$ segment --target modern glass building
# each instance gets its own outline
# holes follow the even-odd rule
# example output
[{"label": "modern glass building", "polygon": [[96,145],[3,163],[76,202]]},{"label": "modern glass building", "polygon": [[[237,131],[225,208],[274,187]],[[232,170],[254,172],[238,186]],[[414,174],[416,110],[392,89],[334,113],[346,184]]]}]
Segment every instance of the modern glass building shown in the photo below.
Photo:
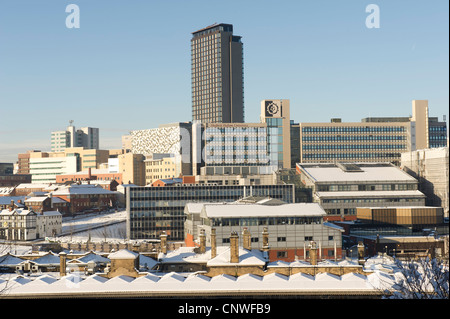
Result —
[{"label": "modern glass building", "polygon": [[240,36],[233,35],[233,26],[230,24],[215,24],[199,30],[192,33],[191,46],[191,66],[192,88],[192,117],[193,121],[200,121],[203,123],[244,123],[243,75],[243,45]]},{"label": "modern glass building", "polygon": [[127,237],[130,239],[158,239],[162,232],[166,232],[169,239],[173,241],[184,240],[184,228],[185,216],[184,211],[186,203],[195,202],[205,203],[212,202],[231,202],[249,196],[268,196],[272,198],[279,199],[289,203],[295,203],[295,190],[294,185],[254,185],[250,186],[238,185],[227,186],[223,185],[219,186],[213,185],[196,185],[194,186],[150,187],[130,187],[127,192]]}]

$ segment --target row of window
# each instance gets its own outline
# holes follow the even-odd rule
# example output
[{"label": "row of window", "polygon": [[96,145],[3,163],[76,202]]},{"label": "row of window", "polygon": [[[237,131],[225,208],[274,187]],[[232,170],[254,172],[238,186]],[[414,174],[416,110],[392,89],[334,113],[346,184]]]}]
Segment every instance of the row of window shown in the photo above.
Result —
[{"label": "row of window", "polygon": [[301,225],[322,224],[322,217],[255,217],[253,218],[213,218],[210,220],[204,220],[205,225],[218,226],[255,226],[278,225]]},{"label": "row of window", "polygon": [[333,136],[327,135],[325,136],[303,136],[302,139],[303,142],[322,142],[345,141],[350,141],[348,142],[357,141],[403,141],[407,139],[405,135],[397,136],[399,135],[392,136],[394,135],[358,135],[354,136],[348,135],[342,135]]},{"label": "row of window", "polygon": [[446,126],[430,126],[429,128],[429,132],[441,132],[443,133],[447,131],[447,130]]},{"label": "row of window", "polygon": [[302,159],[309,160],[316,160],[339,159],[376,159],[383,158],[385,159],[398,158],[402,155],[399,153],[338,153],[336,154],[332,153],[318,154],[315,153],[311,154],[304,154]]},{"label": "row of window", "polygon": [[321,204],[338,203],[374,203],[395,202],[419,202],[423,201],[419,198],[355,198],[351,199],[323,199]]},{"label": "row of window", "polygon": [[303,145],[302,149],[305,150],[407,150],[407,146],[404,144],[327,144],[323,145],[313,144],[311,145]]},{"label": "row of window", "polygon": [[376,185],[364,184],[346,184],[344,185],[317,185],[317,191],[321,192],[336,191],[371,191],[380,190],[384,191],[397,190],[417,190],[417,184],[380,184]]},{"label": "row of window", "polygon": [[305,133],[384,133],[401,132],[405,132],[406,128],[403,126],[374,126],[372,127],[368,126],[364,127],[360,126],[356,127],[344,127],[338,126],[340,127],[302,127],[302,132]]}]

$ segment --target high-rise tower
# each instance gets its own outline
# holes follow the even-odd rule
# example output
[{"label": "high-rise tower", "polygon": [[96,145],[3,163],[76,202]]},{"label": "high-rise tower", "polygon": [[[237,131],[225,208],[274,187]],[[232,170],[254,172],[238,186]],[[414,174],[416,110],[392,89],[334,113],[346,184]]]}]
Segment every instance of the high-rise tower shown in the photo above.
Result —
[{"label": "high-rise tower", "polygon": [[243,79],[243,45],[241,41],[241,37],[233,35],[233,26],[230,24],[215,24],[199,30],[192,33],[191,45],[192,89],[192,117],[193,121],[200,121],[203,123],[244,123]]}]

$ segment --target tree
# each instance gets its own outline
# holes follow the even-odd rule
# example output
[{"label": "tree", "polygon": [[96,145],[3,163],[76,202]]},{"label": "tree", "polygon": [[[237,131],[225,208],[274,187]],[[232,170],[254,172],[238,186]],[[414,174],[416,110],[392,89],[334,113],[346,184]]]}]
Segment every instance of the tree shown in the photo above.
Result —
[{"label": "tree", "polygon": [[391,289],[387,293],[388,297],[394,299],[449,299],[449,268],[448,259],[427,258],[404,261],[395,259],[395,264],[398,270],[395,274],[395,281]]}]

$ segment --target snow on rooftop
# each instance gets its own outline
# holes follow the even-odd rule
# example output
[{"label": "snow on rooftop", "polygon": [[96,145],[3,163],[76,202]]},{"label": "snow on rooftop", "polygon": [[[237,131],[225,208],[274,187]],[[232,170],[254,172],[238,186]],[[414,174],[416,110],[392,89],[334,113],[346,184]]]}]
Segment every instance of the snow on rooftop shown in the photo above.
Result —
[{"label": "snow on rooftop", "polygon": [[301,273],[289,276],[274,273],[264,276],[249,274],[237,277],[222,274],[211,278],[200,274],[193,274],[186,276],[171,272],[160,277],[153,274],[146,274],[137,278],[126,276],[119,276],[109,279],[96,274],[83,278],[72,274],[58,279],[49,275],[43,275],[33,280],[18,275],[8,281],[0,282],[0,290],[7,282],[8,286],[7,294],[15,296],[36,296],[50,294],[70,294],[82,296],[86,293],[118,293],[133,292],[157,294],[162,293],[180,293],[201,292],[206,293],[222,291],[247,292],[263,292],[267,293],[284,291],[289,292],[306,293],[312,291],[360,291],[368,293],[378,293],[378,287],[392,283],[392,276],[384,274],[374,273],[367,276],[352,273],[341,276],[334,275],[327,273],[321,273],[314,276]]},{"label": "snow on rooftop", "polygon": [[[250,250],[244,249],[239,247],[239,265],[245,265],[250,266],[248,265],[264,266],[266,262],[265,258],[263,256],[262,252],[258,250]],[[220,253],[218,249],[218,255],[214,258],[207,261],[207,266],[211,266],[230,265],[230,248],[226,247],[225,249],[221,249]]]},{"label": "snow on rooftop", "polygon": [[135,259],[138,255],[139,254],[126,249],[122,249],[118,251],[110,254],[108,256],[109,259]]},{"label": "snow on rooftop", "polygon": [[417,180],[399,168],[392,165],[382,165],[372,164],[374,165],[366,164],[358,165],[362,171],[355,171],[347,172],[335,165],[305,164],[303,165],[299,165],[303,171],[307,173],[311,178],[317,182],[378,182],[382,181],[391,182],[395,181],[402,182],[408,182],[415,181]]}]

